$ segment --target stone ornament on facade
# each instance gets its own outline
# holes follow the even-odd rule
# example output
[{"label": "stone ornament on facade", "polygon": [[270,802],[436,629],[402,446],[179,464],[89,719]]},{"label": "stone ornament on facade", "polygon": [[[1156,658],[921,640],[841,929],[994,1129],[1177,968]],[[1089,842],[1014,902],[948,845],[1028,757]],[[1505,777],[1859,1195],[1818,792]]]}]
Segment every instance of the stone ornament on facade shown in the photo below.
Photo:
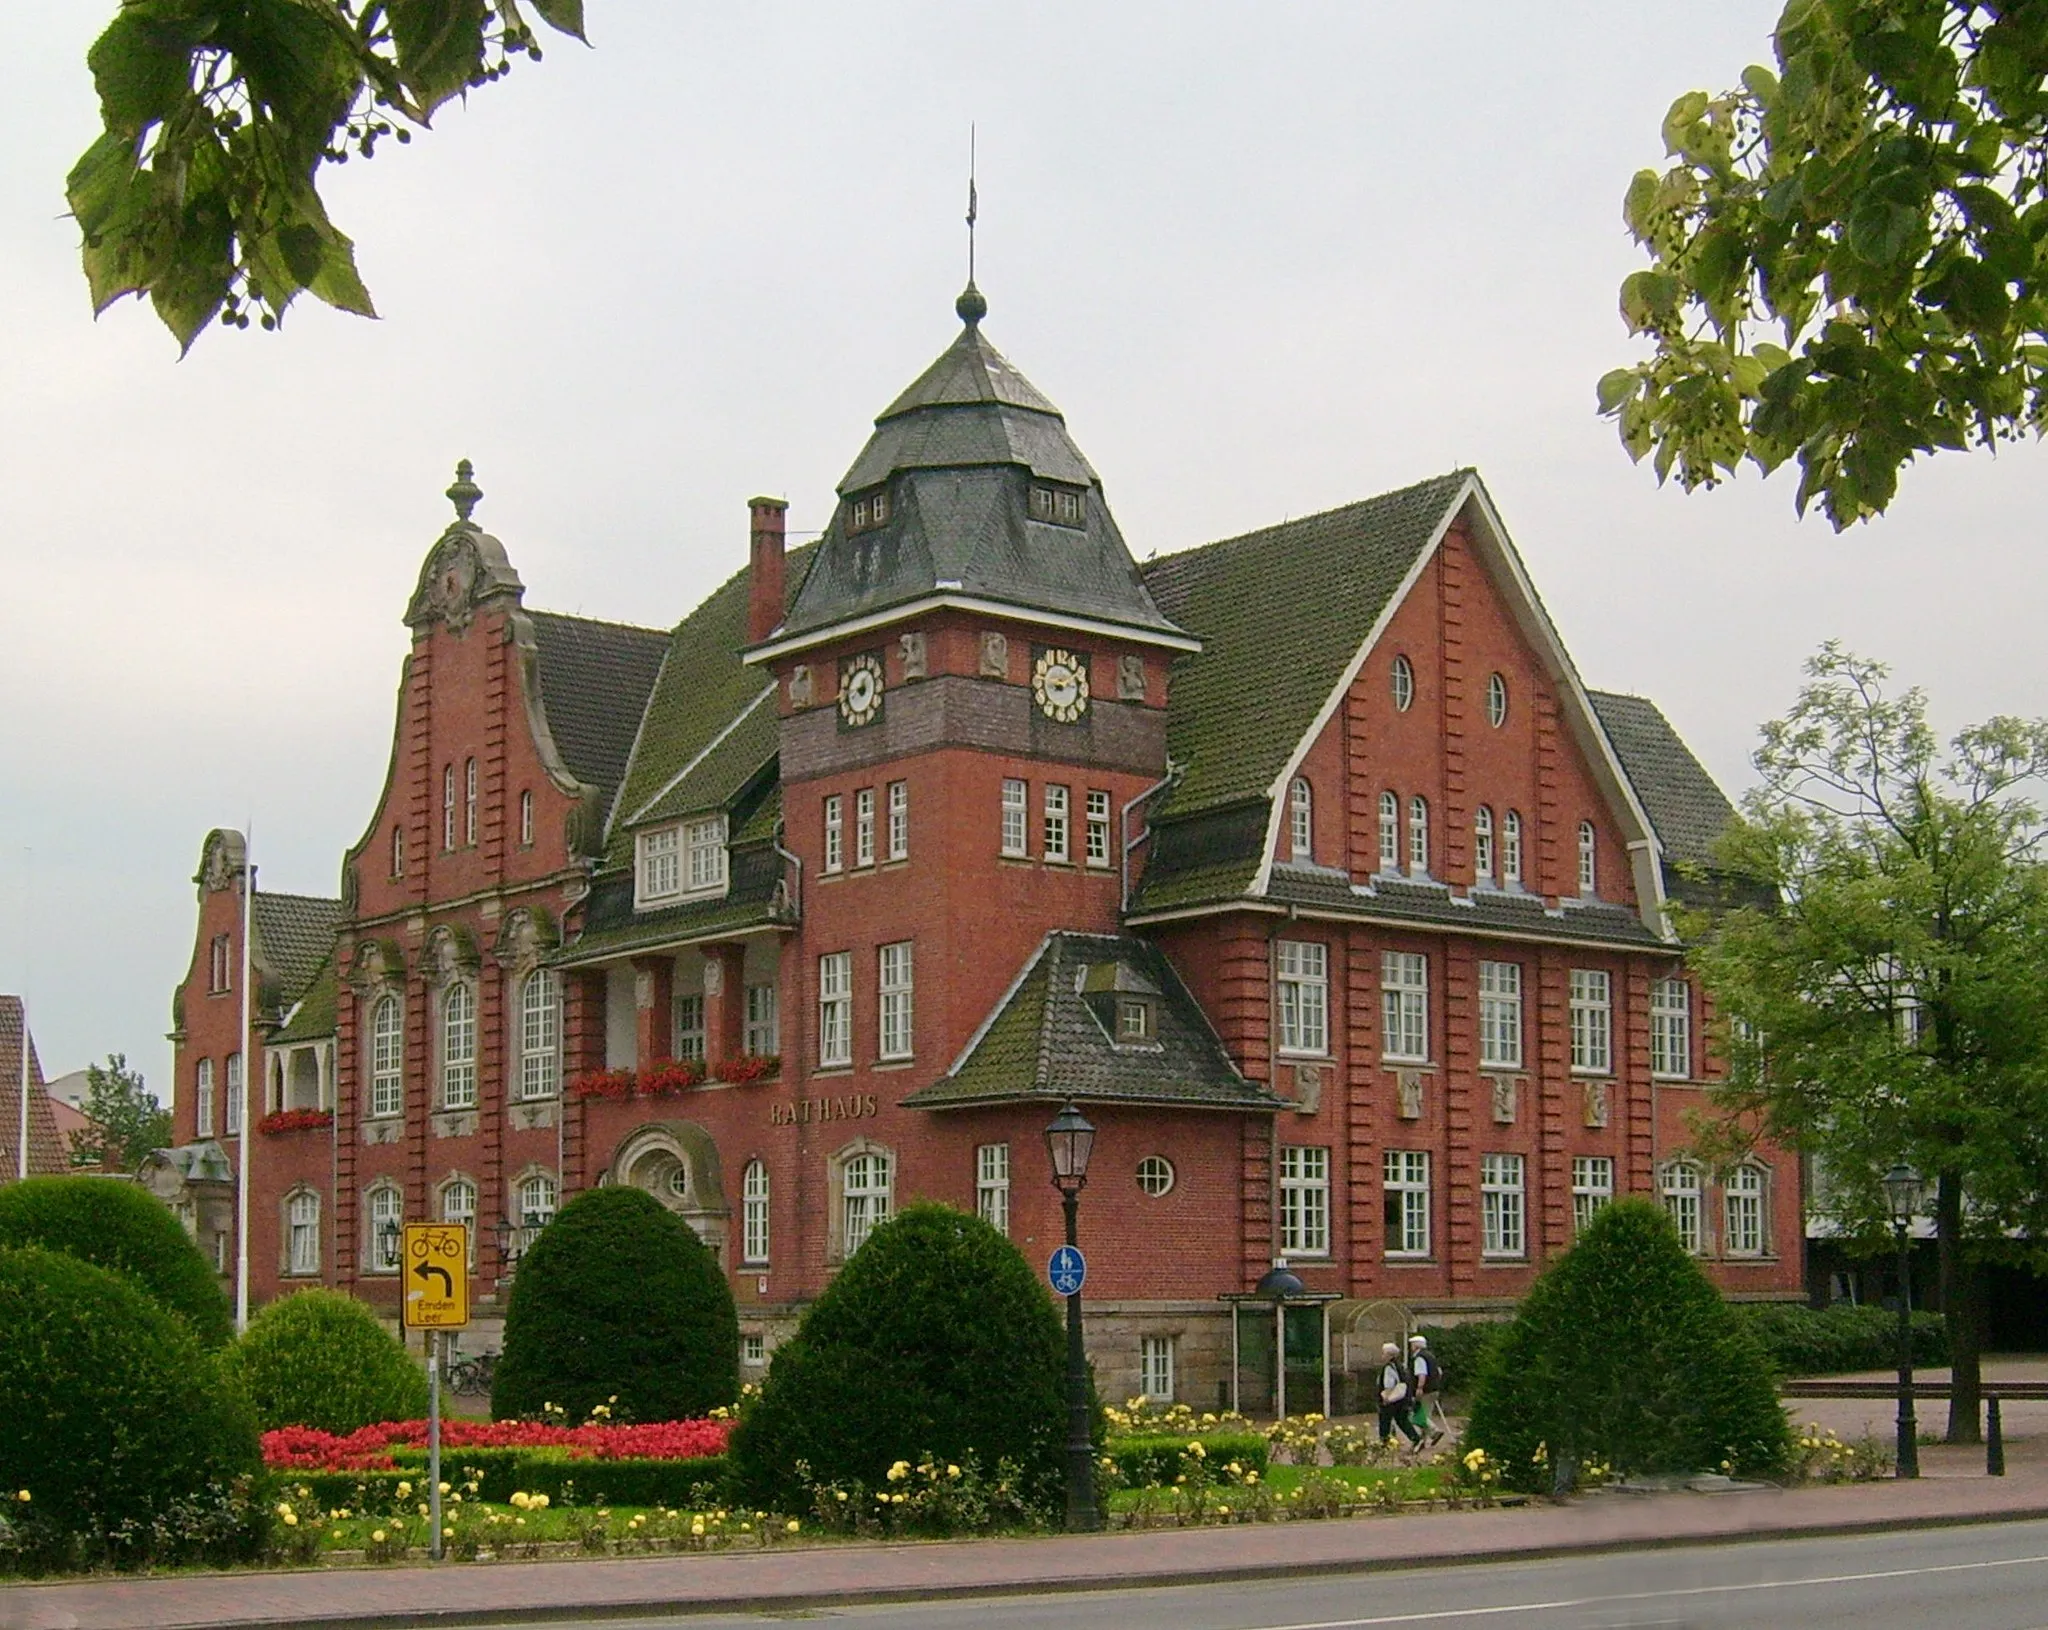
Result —
[{"label": "stone ornament on facade", "polygon": [[414,629],[439,620],[458,635],[466,630],[478,608],[497,595],[510,594],[516,602],[524,587],[499,541],[480,529],[469,517],[484,494],[473,481],[473,468],[466,458],[457,466],[456,479],[446,493],[458,513],[427,560],[405,615],[405,622]]},{"label": "stone ornament on facade", "polygon": [[1404,1120],[1418,1120],[1423,1116],[1424,1078],[1420,1071],[1404,1070],[1397,1075],[1398,1115]]},{"label": "stone ornament on facade", "polygon": [[429,934],[422,959],[422,976],[430,986],[440,988],[457,978],[474,973],[480,968],[482,959],[474,937],[468,929],[458,924],[440,924]]},{"label": "stone ornament on facade", "polygon": [[788,695],[791,706],[800,709],[808,708],[813,705],[815,697],[814,673],[808,664],[798,663],[791,668],[788,681]]},{"label": "stone ornament on facade", "polygon": [[1609,1083],[1599,1078],[1584,1082],[1584,1124],[1590,1128],[1605,1128],[1609,1123]]},{"label": "stone ornament on facade", "polygon": [[899,641],[902,671],[904,679],[919,679],[927,677],[927,647],[925,634],[919,630],[903,633]]},{"label": "stone ornament on facade", "polygon": [[703,963],[703,990],[706,997],[718,997],[724,993],[724,969],[722,960],[715,956],[707,956]]},{"label": "stone ornament on facade", "polygon": [[1143,702],[1146,698],[1146,674],[1144,657],[1136,654],[1125,654],[1118,658],[1118,700]]},{"label": "stone ornament on facade", "polygon": [[986,678],[1007,680],[1009,671],[1008,644],[1006,636],[1001,631],[987,630],[982,633],[980,644],[979,675]]},{"label": "stone ornament on facade", "polygon": [[514,972],[526,972],[539,965],[542,955],[559,944],[559,930],[550,914],[540,907],[520,907],[508,914],[493,947],[493,958],[501,967]]},{"label": "stone ornament on facade", "polygon": [[1495,1124],[1508,1125],[1515,1123],[1517,1111],[1518,1082],[1513,1076],[1495,1076],[1491,1078],[1492,1098],[1492,1117]]},{"label": "stone ornament on facade", "polygon": [[246,849],[240,833],[226,829],[218,829],[210,834],[205,844],[200,871],[194,881],[207,893],[219,893],[233,887],[242,874],[246,864]]},{"label": "stone ornament on facade", "polygon": [[1324,1072],[1322,1066],[1311,1064],[1296,1064],[1294,1068],[1295,1108],[1300,1114],[1313,1114],[1318,1110],[1322,1094]]}]

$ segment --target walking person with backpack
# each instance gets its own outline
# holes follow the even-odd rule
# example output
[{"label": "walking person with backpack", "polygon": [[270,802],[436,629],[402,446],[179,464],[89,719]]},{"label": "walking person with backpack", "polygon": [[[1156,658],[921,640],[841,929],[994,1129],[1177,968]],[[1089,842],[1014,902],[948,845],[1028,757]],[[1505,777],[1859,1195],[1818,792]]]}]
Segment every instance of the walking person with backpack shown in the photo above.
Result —
[{"label": "walking person with backpack", "polygon": [[1420,1448],[1420,1439],[1412,1420],[1414,1408],[1412,1380],[1397,1343],[1387,1342],[1382,1347],[1382,1364],[1379,1376],[1379,1437],[1383,1445],[1390,1441],[1393,1431],[1398,1428],[1411,1448]]},{"label": "walking person with backpack", "polygon": [[1413,1423],[1419,1436],[1426,1434],[1429,1445],[1433,1446],[1444,1438],[1446,1430],[1442,1400],[1442,1370],[1425,1337],[1418,1334],[1409,1338],[1409,1368],[1414,1405]]}]

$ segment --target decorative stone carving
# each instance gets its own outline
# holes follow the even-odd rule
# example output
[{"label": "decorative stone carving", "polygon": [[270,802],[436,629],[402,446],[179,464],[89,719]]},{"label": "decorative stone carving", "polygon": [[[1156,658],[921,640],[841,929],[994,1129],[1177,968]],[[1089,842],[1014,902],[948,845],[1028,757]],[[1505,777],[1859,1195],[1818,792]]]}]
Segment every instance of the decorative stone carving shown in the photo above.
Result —
[{"label": "decorative stone carving", "polygon": [[1514,1077],[1502,1075],[1490,1077],[1492,1090],[1492,1116],[1495,1124],[1510,1125],[1516,1121],[1518,1083]]},{"label": "decorative stone carving", "polygon": [[724,989],[724,970],[722,960],[714,956],[705,958],[703,966],[703,990],[706,997],[716,997],[722,994]]},{"label": "decorative stone carving", "polygon": [[474,1111],[451,1111],[434,1114],[431,1121],[433,1135],[437,1138],[460,1137],[474,1135],[478,1128],[478,1113]]},{"label": "decorative stone carving", "polygon": [[999,631],[989,630],[982,633],[979,668],[979,676],[1007,680],[1009,669],[1007,637]]},{"label": "decorative stone carving", "polygon": [[1125,654],[1118,658],[1118,700],[1143,702],[1146,698],[1146,674],[1144,657],[1136,654]]},{"label": "decorative stone carving", "polygon": [[899,641],[903,678],[908,679],[919,679],[927,676],[927,651],[925,634],[919,630],[901,634]]},{"label": "decorative stone carving", "polygon": [[1584,1124],[1590,1128],[1604,1128],[1609,1124],[1610,1106],[1608,1081],[1602,1079],[1591,1079],[1584,1082]]},{"label": "decorative stone carving", "polygon": [[1313,1114],[1319,1107],[1324,1075],[1322,1067],[1314,1064],[1298,1064],[1294,1067],[1295,1107],[1298,1113]]},{"label": "decorative stone carving", "polygon": [[240,833],[226,829],[218,829],[209,834],[203,851],[200,871],[195,880],[208,893],[224,892],[234,886],[241,875],[246,862],[245,843]]},{"label": "decorative stone carving", "polygon": [[429,934],[425,948],[422,971],[428,983],[439,987],[466,973],[474,972],[480,966],[480,957],[473,936],[461,925],[441,924]]},{"label": "decorative stone carving", "polygon": [[1397,1101],[1399,1117],[1405,1120],[1419,1120],[1423,1115],[1424,1076],[1421,1071],[1403,1070],[1397,1075]]},{"label": "decorative stone carving", "polygon": [[446,537],[438,547],[423,579],[424,593],[420,611],[425,619],[439,616],[455,633],[464,630],[470,621],[477,573],[476,552],[465,530],[456,530]]},{"label": "decorative stone carving", "polygon": [[544,907],[519,907],[507,915],[492,951],[500,966],[514,970],[531,968],[537,964],[541,955],[559,943],[559,931],[551,914]]},{"label": "decorative stone carving", "polygon": [[394,1117],[386,1119],[365,1120],[362,1124],[362,1138],[365,1145],[389,1145],[398,1143],[402,1124],[400,1119]]},{"label": "decorative stone carving", "polygon": [[515,1130],[539,1130],[552,1128],[555,1124],[556,1114],[553,1100],[534,1103],[514,1104],[509,1107],[508,1117]]},{"label": "decorative stone carving", "polygon": [[813,671],[808,664],[796,664],[791,669],[788,681],[788,693],[790,704],[796,708],[807,708],[813,705],[815,695]]}]

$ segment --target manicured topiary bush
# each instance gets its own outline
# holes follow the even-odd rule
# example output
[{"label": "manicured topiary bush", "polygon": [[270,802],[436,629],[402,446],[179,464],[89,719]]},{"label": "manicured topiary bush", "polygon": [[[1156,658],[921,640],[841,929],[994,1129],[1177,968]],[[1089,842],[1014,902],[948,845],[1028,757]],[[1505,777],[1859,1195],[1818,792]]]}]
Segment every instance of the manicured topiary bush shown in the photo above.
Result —
[{"label": "manicured topiary bush", "polygon": [[729,1451],[738,1499],[757,1508],[798,1513],[812,1504],[798,1463],[806,1463],[812,1483],[856,1483],[880,1489],[896,1460],[975,1461],[991,1477],[1002,1460],[1013,1463],[1027,1503],[1049,1512],[1061,1498],[1065,1420],[1065,1331],[1050,1297],[1013,1243],[980,1219],[938,1204],[918,1204],[876,1229],[808,1311],[796,1336],[776,1351],[761,1394],[743,1414]]},{"label": "manicured topiary bush", "polygon": [[42,1555],[61,1561],[163,1559],[218,1548],[247,1509],[229,1493],[237,1481],[258,1472],[260,1460],[253,1410],[222,1356],[202,1349],[186,1322],[167,1311],[126,1277],[56,1251],[0,1248],[0,1487],[10,1495],[10,1516],[27,1520]]},{"label": "manicured topiary bush", "polygon": [[254,1317],[232,1352],[264,1431],[295,1424],[343,1434],[377,1422],[419,1419],[428,1411],[428,1389],[424,1370],[364,1304],[343,1293],[309,1288],[269,1304]]},{"label": "manicured topiary bush", "polygon": [[732,1403],[738,1392],[738,1327],[731,1291],[714,1257],[689,1225],[639,1188],[618,1186],[589,1190],[566,1205],[521,1258],[512,1288],[492,1396],[494,1418],[536,1417],[551,1403],[580,1421],[597,1405],[610,1405],[614,1418],[640,1422],[691,1418]]},{"label": "manicured topiary bush", "polygon": [[203,1346],[223,1347],[232,1336],[231,1312],[213,1269],[173,1214],[146,1190],[118,1178],[82,1176],[35,1177],[0,1188],[0,1247],[35,1246],[56,1250],[129,1276],[158,1302],[182,1316]]},{"label": "manicured topiary bush", "polygon": [[1510,1488],[1549,1488],[1554,1464],[1603,1465],[1617,1474],[1729,1471],[1746,1476],[1774,1474],[1784,1466],[1791,1441],[1768,1359],[1683,1246],[1666,1212],[1647,1200],[1628,1200],[1607,1207],[1568,1252],[1541,1275],[1488,1358],[1471,1410],[1465,1441],[1486,1452]]}]

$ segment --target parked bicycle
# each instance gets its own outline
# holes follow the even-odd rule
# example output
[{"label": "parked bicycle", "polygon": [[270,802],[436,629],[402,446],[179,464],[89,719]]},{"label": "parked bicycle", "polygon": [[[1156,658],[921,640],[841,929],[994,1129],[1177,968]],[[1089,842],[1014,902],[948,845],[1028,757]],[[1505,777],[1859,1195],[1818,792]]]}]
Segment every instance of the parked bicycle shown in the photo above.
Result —
[{"label": "parked bicycle", "polygon": [[446,1373],[447,1384],[452,1392],[463,1395],[488,1395],[492,1390],[497,1352],[488,1351],[476,1354],[455,1354],[449,1358]]}]

